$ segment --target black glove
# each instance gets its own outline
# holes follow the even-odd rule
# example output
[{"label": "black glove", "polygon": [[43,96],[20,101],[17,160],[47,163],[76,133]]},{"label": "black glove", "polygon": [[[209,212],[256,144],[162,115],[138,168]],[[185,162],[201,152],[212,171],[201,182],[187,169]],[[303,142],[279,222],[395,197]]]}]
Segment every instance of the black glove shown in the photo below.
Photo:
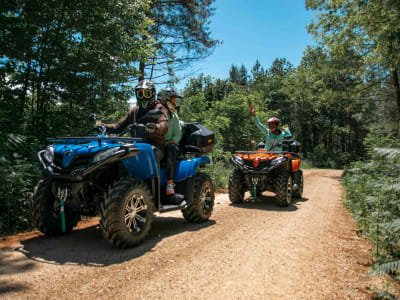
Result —
[{"label": "black glove", "polygon": [[148,123],[145,125],[145,129],[147,133],[152,134],[156,131],[157,127],[158,126],[154,123]]},{"label": "black glove", "polygon": [[93,128],[93,133],[96,134],[100,134],[102,135],[106,133],[106,128],[104,124],[100,124],[102,125],[98,125]]}]

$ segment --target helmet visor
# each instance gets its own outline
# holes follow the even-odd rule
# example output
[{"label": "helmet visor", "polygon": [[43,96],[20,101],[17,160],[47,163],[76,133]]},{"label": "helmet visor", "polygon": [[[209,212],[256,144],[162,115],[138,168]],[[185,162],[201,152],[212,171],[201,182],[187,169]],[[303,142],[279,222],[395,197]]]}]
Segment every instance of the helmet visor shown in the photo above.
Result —
[{"label": "helmet visor", "polygon": [[151,99],[153,96],[153,91],[148,89],[140,89],[136,91],[136,98],[139,99]]}]

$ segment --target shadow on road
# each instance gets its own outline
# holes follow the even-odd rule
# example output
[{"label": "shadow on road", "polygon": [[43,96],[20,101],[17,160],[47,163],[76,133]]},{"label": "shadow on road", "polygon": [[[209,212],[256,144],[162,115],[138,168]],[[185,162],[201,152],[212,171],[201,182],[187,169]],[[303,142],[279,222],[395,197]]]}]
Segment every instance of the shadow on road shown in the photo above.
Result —
[{"label": "shadow on road", "polygon": [[239,204],[231,204],[231,206],[250,209],[266,210],[271,211],[296,211],[298,208],[298,203],[305,202],[309,200],[308,198],[293,199],[291,205],[285,207],[279,206],[278,202],[274,196],[265,195],[261,195],[255,200],[251,197],[245,198],[244,202]]},{"label": "shadow on road", "polygon": [[341,176],[329,175],[321,175],[321,177],[323,177],[333,179],[340,182],[342,181],[342,177]]},{"label": "shadow on road", "polygon": [[9,282],[5,281],[0,281],[0,295],[15,292],[21,291],[27,288],[26,287],[26,286],[22,284],[10,284]]},{"label": "shadow on road", "polygon": [[22,246],[16,250],[21,252],[30,259],[39,262],[51,264],[59,264],[82,265],[100,267],[119,263],[139,257],[150,251],[164,238],[188,231],[196,231],[215,224],[213,220],[203,223],[189,223],[182,218],[154,216],[152,227],[148,236],[143,243],[135,247],[128,249],[115,249],[104,239],[98,226],[94,226],[79,230],[76,230],[66,236],[56,237],[37,237],[21,242]]}]

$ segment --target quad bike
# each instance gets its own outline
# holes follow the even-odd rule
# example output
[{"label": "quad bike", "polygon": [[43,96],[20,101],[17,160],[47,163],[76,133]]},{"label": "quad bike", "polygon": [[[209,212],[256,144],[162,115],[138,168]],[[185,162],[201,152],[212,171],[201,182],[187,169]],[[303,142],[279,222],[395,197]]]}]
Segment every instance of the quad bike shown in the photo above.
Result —
[{"label": "quad bike", "polygon": [[[117,248],[126,248],[136,245],[144,240],[151,227],[153,213],[181,210],[185,219],[191,222],[202,222],[208,220],[212,214],[214,203],[214,188],[210,177],[204,173],[196,172],[198,168],[210,163],[210,159],[204,154],[212,150],[215,143],[214,134],[197,123],[185,123],[180,153],[178,157],[175,174],[176,192],[184,196],[184,200],[180,205],[168,204],[164,191],[167,183],[165,164],[161,163],[161,170],[158,169],[153,146],[140,137],[131,138],[121,137],[129,130],[135,130],[136,137],[144,134],[144,124],[134,123],[118,136],[107,136],[102,132],[96,136],[80,137],[65,137],[50,139],[51,143],[46,149],[38,152],[38,158],[43,170],[44,177],[35,188],[33,199],[33,220],[36,227],[46,235],[50,236],[70,232],[80,219],[81,215],[91,216],[100,215],[99,226],[105,239]],[[152,110],[146,116],[156,120],[160,115],[160,110]]]},{"label": "quad bike", "polygon": [[[237,151],[232,157],[232,161],[235,167],[229,177],[229,198],[232,203],[243,203],[245,191],[249,191],[252,194],[254,199],[264,191],[269,191],[276,194],[276,198],[281,206],[289,206],[294,198],[301,198],[303,190],[303,174],[300,168],[301,159],[299,154],[300,142],[286,140],[281,144],[275,144],[269,150],[265,149],[259,149],[256,151]],[[282,151],[273,151],[275,147],[282,147]]]}]

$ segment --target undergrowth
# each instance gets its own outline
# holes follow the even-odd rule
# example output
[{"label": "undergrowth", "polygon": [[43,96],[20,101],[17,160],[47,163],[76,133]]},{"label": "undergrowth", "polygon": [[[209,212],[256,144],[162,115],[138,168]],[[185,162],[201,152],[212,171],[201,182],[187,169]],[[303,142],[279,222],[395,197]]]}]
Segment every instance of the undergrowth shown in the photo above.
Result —
[{"label": "undergrowth", "polygon": [[377,274],[386,273],[391,275],[400,280],[400,142],[399,138],[380,136],[379,135],[372,138],[366,139],[366,143],[369,159],[353,163],[350,168],[344,170],[343,182],[346,192],[346,205],[351,211],[358,224],[363,235],[368,237],[374,245],[373,254],[377,260],[371,273]]}]

